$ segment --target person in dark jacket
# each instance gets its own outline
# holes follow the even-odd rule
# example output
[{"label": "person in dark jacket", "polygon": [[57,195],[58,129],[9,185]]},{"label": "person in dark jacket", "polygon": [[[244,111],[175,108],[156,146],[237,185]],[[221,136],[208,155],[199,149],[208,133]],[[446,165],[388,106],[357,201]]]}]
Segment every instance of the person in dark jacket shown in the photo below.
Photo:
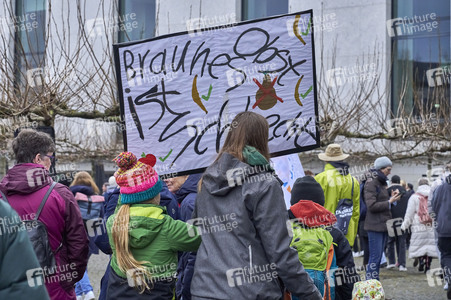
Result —
[{"label": "person in dark jacket", "polygon": [[379,280],[379,272],[381,259],[385,247],[387,236],[387,227],[386,222],[392,218],[390,208],[393,203],[399,200],[400,196],[398,191],[389,196],[387,188],[388,175],[391,173],[392,163],[390,159],[384,156],[376,159],[374,163],[374,169],[370,169],[370,174],[368,174],[364,189],[364,197],[367,208],[367,212],[364,227],[368,234],[369,246],[369,261],[366,272],[366,280],[373,279]]},{"label": "person in dark jacket", "polygon": [[192,218],[201,226],[202,242],[197,254],[191,288],[192,300],[213,299],[281,299],[283,290],[279,278],[289,292],[301,299],[308,300],[322,300],[320,293],[298,259],[297,251],[290,247],[291,238],[288,233],[286,207],[280,182],[269,164],[270,157],[268,143],[269,126],[267,120],[261,115],[246,111],[236,115],[229,130],[223,146],[220,150],[214,163],[207,168],[202,178]]},{"label": "person in dark jacket", "polygon": [[[387,254],[389,263],[386,268],[389,269],[399,267],[399,271],[407,271],[406,264],[406,239],[407,233],[403,232],[399,235],[397,231],[394,236],[389,236],[387,243]],[[398,190],[401,196],[400,200],[394,203],[391,207],[392,220],[399,218],[403,219],[406,213],[408,201],[410,197],[406,192],[405,188],[401,184],[401,180],[399,176],[393,175],[391,179],[392,185],[388,189],[388,194],[390,195],[397,190]],[[398,258],[398,262],[396,265],[395,247],[396,245],[396,251]]]},{"label": "person in dark jacket", "polygon": [[173,194],[173,193],[166,183],[167,179],[162,182],[163,188],[160,194],[160,205],[166,207],[167,212],[169,216],[170,216],[175,220],[179,220],[181,219],[180,215],[180,211],[181,207],[179,207],[179,203],[176,198],[178,196]]},{"label": "person in dark jacket", "polygon": [[[342,300],[351,299],[354,283],[360,281],[360,277],[355,270],[355,265],[351,247],[343,232],[333,226],[337,220],[334,215],[323,207],[325,202],[324,192],[320,184],[313,178],[309,176],[305,176],[296,180],[291,191],[291,201],[292,206],[288,211],[288,215],[291,220],[299,218],[302,223],[313,223],[308,220],[314,221],[315,223],[320,222],[320,226],[325,228],[329,232],[332,237],[337,269],[333,271],[335,282],[331,283],[331,287],[335,287],[335,300]],[[320,209],[312,209],[312,203],[321,205]],[[313,216],[309,213],[314,212]],[[311,200],[309,201],[300,201],[302,200]]]},{"label": "person in dark jacket", "polygon": [[40,266],[35,253],[28,236],[26,228],[17,214],[5,201],[0,200],[0,299],[30,299],[45,300],[49,299],[47,291],[41,277],[30,276],[30,271],[33,276],[33,270],[39,270]]},{"label": "person in dark jacket", "polygon": [[[103,230],[101,235],[97,235],[95,239],[95,243],[100,250],[104,253],[110,256],[110,260],[111,260],[112,250],[109,241],[106,229],[106,224],[109,217],[114,214],[118,201],[120,194],[120,189],[116,183],[116,188],[112,191],[105,193],[104,213],[103,222]],[[100,289],[99,300],[106,300],[107,291],[109,274],[111,269],[109,261],[104,274],[101,280]]]},{"label": "person in dark jacket", "polygon": [[[57,263],[56,274],[45,273],[44,279],[47,290],[51,299],[60,300],[76,298],[74,284],[80,280],[85,272],[88,260],[88,239],[78,206],[71,191],[64,185],[57,183],[51,192],[41,212],[39,219],[47,228],[49,242]],[[49,135],[29,129],[23,129],[13,141],[12,146],[17,164],[9,170],[0,183],[0,189],[6,196],[11,206],[18,214],[23,221],[33,219],[42,201],[52,182],[48,171],[51,165],[55,148],[53,141]]]},{"label": "person in dark jacket", "polygon": [[[409,199],[415,192],[411,183],[406,183],[407,187],[405,187],[406,191],[406,193],[404,196]],[[406,234],[406,249],[409,250],[411,237],[411,231],[409,230]],[[414,261],[414,266],[415,268],[418,263],[418,260],[414,260],[416,261],[416,265]]]},{"label": "person in dark jacket", "polygon": [[[99,189],[90,174],[84,171],[76,173],[74,180],[71,184],[70,189],[74,195],[74,196],[78,193],[84,194],[88,197],[95,195],[99,195],[100,193]],[[76,284],[75,289],[77,295],[77,299],[81,300],[82,299],[86,300],[95,299],[93,288],[90,282],[87,270],[86,270],[82,279]],[[99,250],[95,243],[95,236],[88,235],[89,241],[89,256],[92,254],[99,254]],[[103,208],[100,212],[100,218],[103,218],[104,213]]]},{"label": "person in dark jacket", "polygon": [[[194,208],[196,196],[197,196],[197,185],[201,177],[201,174],[193,174],[188,176],[181,176],[164,180],[167,184],[169,191],[174,194],[176,200],[180,205],[180,220],[185,222],[191,219]],[[191,300],[190,286],[193,274],[196,257],[196,252],[183,252],[180,257],[178,265],[178,274],[176,286],[176,294],[179,299],[187,300]]]},{"label": "person in dark jacket", "polygon": [[448,284],[447,298],[451,299],[451,277],[451,218],[450,220],[451,212],[451,175],[448,175],[445,179],[442,184],[437,187],[434,192],[432,198],[431,203],[434,214],[433,216],[437,225],[436,229],[438,237],[438,247],[440,251],[440,255],[441,263],[445,280]]}]

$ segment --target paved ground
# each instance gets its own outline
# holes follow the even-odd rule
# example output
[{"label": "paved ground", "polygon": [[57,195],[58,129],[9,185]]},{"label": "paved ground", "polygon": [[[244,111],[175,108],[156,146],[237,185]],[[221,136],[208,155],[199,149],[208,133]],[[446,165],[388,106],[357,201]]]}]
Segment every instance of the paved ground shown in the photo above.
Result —
[{"label": "paved ground", "polygon": [[[430,284],[434,283],[436,286],[431,287],[428,283],[428,277],[423,273],[418,272],[417,268],[413,268],[413,260],[408,259],[407,272],[401,272],[396,269],[386,270],[388,269],[382,269],[380,275],[381,282],[388,298],[396,300],[446,300],[446,294],[443,289],[443,285],[437,286],[437,283],[442,284],[437,276],[430,276],[429,278]],[[101,254],[91,256],[88,266],[88,273],[96,296],[99,296],[100,286],[100,282],[109,259],[107,255]],[[439,266],[438,260],[434,259],[432,265],[432,269],[440,267]],[[363,260],[361,257],[355,259],[357,265],[361,265]]]},{"label": "paved ground", "polygon": [[100,254],[98,255],[91,255],[90,259],[88,263],[88,273],[92,287],[97,298],[98,297],[100,292],[100,283],[101,279],[103,276],[107,265],[109,261],[109,256],[104,254],[100,251],[99,250]]},{"label": "paved ground", "polygon": [[[430,300],[446,300],[446,293],[443,289],[443,285],[438,286],[437,284],[443,284],[443,283],[438,276],[429,276],[429,286],[428,282],[428,276],[422,272],[419,272],[418,269],[413,267],[413,260],[409,259],[408,258],[407,265],[408,272],[400,272],[397,268],[388,270],[389,269],[381,269],[380,276],[380,280],[385,291],[387,298],[398,300],[421,300],[425,299]],[[432,263],[431,269],[438,268],[440,263],[435,258]],[[361,265],[364,259],[360,257],[355,259],[356,265]],[[431,286],[433,283],[436,286]]]}]

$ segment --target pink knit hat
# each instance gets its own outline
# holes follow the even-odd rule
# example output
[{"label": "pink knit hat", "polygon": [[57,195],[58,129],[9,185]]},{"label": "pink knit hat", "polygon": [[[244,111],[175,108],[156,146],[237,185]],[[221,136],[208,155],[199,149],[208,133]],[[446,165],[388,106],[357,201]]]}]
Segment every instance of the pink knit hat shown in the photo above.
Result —
[{"label": "pink knit hat", "polygon": [[130,152],[121,152],[114,160],[120,168],[114,174],[117,183],[120,187],[121,197],[121,203],[126,204],[137,203],[152,199],[162,191],[162,183],[157,173],[151,165],[138,161],[136,156]]}]

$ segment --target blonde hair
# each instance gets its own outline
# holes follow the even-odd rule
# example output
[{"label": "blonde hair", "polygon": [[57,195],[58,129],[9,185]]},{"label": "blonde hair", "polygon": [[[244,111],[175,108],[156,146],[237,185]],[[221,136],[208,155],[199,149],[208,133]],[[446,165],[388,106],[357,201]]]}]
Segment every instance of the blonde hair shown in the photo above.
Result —
[{"label": "blonde hair", "polygon": [[[112,236],[116,251],[116,259],[119,269],[127,275],[130,270],[134,270],[134,274],[132,278],[134,282],[134,287],[138,289],[141,295],[146,289],[150,289],[148,282],[152,282],[151,274],[144,264],[150,264],[150,261],[140,261],[136,260],[130,250],[129,243],[129,233],[130,209],[130,204],[122,204],[115,217],[112,228]],[[157,196],[150,200],[142,202],[141,203],[159,204],[160,200],[159,193]]]},{"label": "blonde hair", "polygon": [[406,182],[403,180],[400,181],[401,186],[403,186],[406,190],[407,188],[408,187]]},{"label": "blonde hair", "polygon": [[75,177],[73,181],[70,186],[79,185],[86,186],[90,186],[93,190],[95,194],[99,194],[100,193],[99,189],[91,176],[88,172],[82,171],[77,173],[76,173]]}]

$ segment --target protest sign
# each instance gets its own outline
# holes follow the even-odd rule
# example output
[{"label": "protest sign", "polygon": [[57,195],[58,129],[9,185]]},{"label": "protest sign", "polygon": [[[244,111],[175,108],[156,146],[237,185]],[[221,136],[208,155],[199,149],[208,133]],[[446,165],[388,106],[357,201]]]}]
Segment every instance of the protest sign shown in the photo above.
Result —
[{"label": "protest sign", "polygon": [[291,205],[290,201],[291,199],[291,191],[293,187],[296,180],[297,179],[305,176],[302,164],[297,154],[292,154],[273,158],[271,160],[274,166],[274,169],[279,178],[282,182],[282,189],[284,194],[284,198],[287,209],[289,209]]},{"label": "protest sign", "polygon": [[168,166],[162,173],[187,174],[200,171],[212,163],[224,141],[233,119],[241,111],[252,111],[264,116],[269,124],[269,148],[273,156],[277,156],[309,150],[319,146],[319,134],[316,123],[318,115],[313,31],[313,14],[311,10],[302,12],[234,24],[220,28],[209,28],[188,32],[176,33],[136,42],[114,45],[115,62],[124,131],[124,142],[126,149],[138,155],[152,153],[157,157],[157,165],[162,163]]}]

